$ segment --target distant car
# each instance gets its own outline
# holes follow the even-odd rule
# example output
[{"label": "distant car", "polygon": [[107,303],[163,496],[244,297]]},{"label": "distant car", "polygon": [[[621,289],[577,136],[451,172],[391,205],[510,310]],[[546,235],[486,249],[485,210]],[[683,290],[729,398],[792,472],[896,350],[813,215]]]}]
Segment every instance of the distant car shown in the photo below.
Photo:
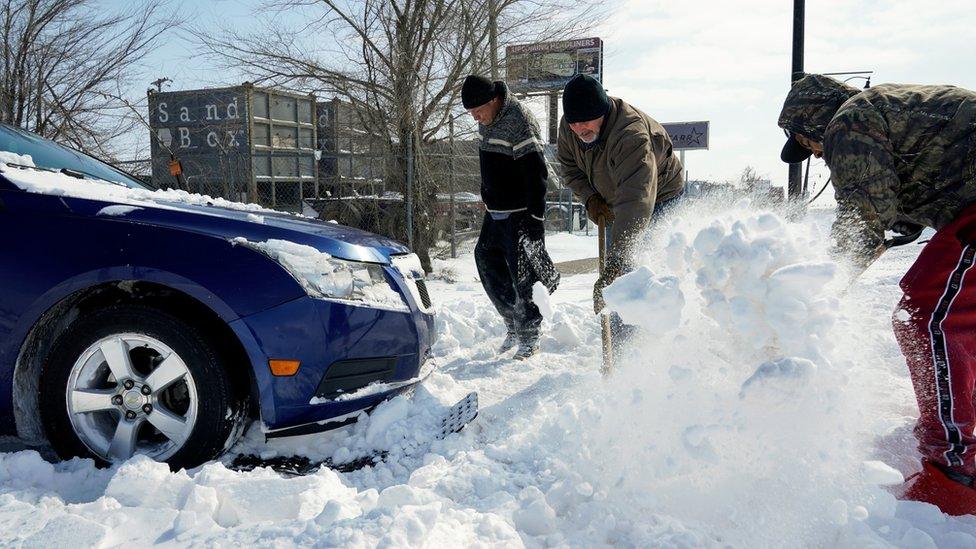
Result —
[{"label": "distant car", "polygon": [[585,206],[578,202],[572,202],[572,210],[566,202],[548,201],[545,212],[546,226],[549,230],[559,231],[574,230],[581,230],[585,229],[587,221]]},{"label": "distant car", "polygon": [[0,434],[17,435],[30,442],[49,442],[61,457],[88,456],[104,464],[144,453],[175,468],[196,466],[227,451],[252,417],[269,437],[322,431],[353,421],[360,412],[413,385],[429,373],[434,321],[418,257],[398,242],[352,228],[178,191],[150,191],[134,178],[98,160],[11,126],[0,125]]}]

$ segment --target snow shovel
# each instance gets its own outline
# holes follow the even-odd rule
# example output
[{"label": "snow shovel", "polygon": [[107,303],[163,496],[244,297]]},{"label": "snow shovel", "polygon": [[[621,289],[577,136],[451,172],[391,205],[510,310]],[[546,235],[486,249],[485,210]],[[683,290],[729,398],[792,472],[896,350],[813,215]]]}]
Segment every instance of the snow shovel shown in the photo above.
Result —
[{"label": "snow shovel", "polygon": [[[886,239],[881,246],[875,249],[871,257],[862,265],[858,266],[857,272],[851,274],[850,280],[844,293],[851,289],[863,273],[889,249],[909,244],[917,240],[921,235],[925,227],[916,224],[901,235]],[[967,243],[963,242],[964,246]]]},{"label": "snow shovel", "polygon": [[[602,332],[603,365],[600,372],[605,376],[609,375],[613,366],[613,352],[611,326],[610,316],[604,312],[600,313]],[[606,223],[605,218],[600,217],[598,221],[599,275],[602,279],[605,273],[607,238]]]}]

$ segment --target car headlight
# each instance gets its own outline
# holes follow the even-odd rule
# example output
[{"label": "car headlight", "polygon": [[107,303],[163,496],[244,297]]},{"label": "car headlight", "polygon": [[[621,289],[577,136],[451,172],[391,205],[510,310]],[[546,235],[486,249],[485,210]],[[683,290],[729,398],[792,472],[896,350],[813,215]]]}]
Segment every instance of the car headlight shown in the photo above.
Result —
[{"label": "car headlight", "polygon": [[250,241],[242,237],[231,239],[232,244],[245,246],[260,252],[278,263],[302,285],[310,297],[358,302],[372,306],[397,310],[409,310],[402,296],[392,288],[386,278],[382,265],[339,259],[309,246],[283,240],[272,239],[265,242]]}]

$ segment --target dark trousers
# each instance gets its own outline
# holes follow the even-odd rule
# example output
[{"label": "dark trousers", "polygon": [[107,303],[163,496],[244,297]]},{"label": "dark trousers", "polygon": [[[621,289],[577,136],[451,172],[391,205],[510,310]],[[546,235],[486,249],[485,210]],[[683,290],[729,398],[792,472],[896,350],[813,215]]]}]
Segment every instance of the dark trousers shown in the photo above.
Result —
[{"label": "dark trousers", "polygon": [[517,333],[522,341],[538,337],[542,316],[538,308],[532,300],[532,288],[538,278],[531,268],[520,240],[528,237],[523,226],[525,213],[519,212],[501,220],[496,220],[486,213],[475,250],[475,260],[484,289],[510,331]]}]

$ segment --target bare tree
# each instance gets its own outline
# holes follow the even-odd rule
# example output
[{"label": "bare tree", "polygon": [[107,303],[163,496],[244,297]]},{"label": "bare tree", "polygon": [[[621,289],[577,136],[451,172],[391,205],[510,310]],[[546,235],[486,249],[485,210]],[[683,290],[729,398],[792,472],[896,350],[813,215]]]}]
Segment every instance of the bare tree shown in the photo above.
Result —
[{"label": "bare tree", "polygon": [[[243,33],[231,30],[215,33],[199,30],[195,32],[207,51],[228,67],[242,72],[256,82],[275,84],[318,93],[333,94],[352,104],[363,128],[382,141],[388,152],[387,187],[407,196],[408,180],[412,183],[408,201],[413,212],[413,245],[427,269],[430,265],[428,253],[434,234],[432,219],[437,183],[431,161],[424,155],[432,143],[445,139],[448,122],[461,114],[459,95],[461,79],[469,73],[487,73],[490,60],[490,20],[495,19],[500,40],[511,42],[559,37],[583,31],[582,21],[593,21],[592,12],[579,0],[288,0],[265,5],[262,28],[258,32]],[[396,222],[396,237],[407,237],[405,218]],[[282,20],[299,21],[288,26]]]},{"label": "bare tree", "polygon": [[140,124],[123,98],[131,83],[137,64],[146,57],[160,37],[174,22],[162,14],[165,4],[163,0],[146,0],[113,14],[105,14],[102,4],[92,0],[0,0],[0,32],[3,38],[2,63],[0,67],[0,121],[27,129],[60,142],[110,158],[117,157],[112,143]]},{"label": "bare tree", "polygon": [[772,183],[769,178],[758,173],[754,167],[750,166],[746,166],[740,174],[739,180],[735,186],[750,194],[766,197],[772,189]]},{"label": "bare tree", "polygon": [[761,179],[758,173],[754,167],[750,166],[746,166],[740,174],[738,183],[744,187],[750,187],[755,184],[755,182]]}]

